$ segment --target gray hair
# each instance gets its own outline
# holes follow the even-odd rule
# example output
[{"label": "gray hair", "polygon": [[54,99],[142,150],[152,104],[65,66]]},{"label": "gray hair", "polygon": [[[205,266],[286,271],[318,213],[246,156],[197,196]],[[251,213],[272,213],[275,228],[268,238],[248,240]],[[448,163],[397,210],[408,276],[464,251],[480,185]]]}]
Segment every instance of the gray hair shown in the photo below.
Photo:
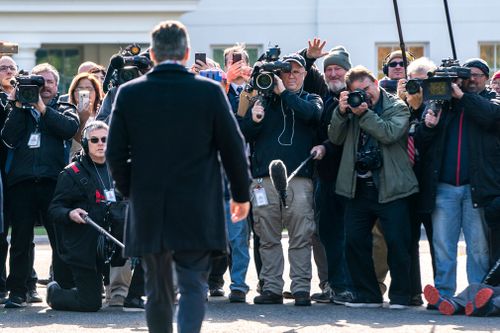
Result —
[{"label": "gray hair", "polygon": [[90,133],[96,130],[103,129],[109,131],[109,127],[105,122],[96,120],[88,123],[84,129],[83,128],[82,137],[83,137],[87,139],[90,139]]},{"label": "gray hair", "polygon": [[435,64],[431,60],[426,57],[420,57],[409,64],[407,68],[407,73],[410,74],[422,73],[427,74],[428,72],[432,72],[437,68]]},{"label": "gray hair", "polygon": [[165,21],[158,24],[151,33],[151,47],[155,55],[158,62],[161,62],[167,60],[182,60],[184,57],[189,46],[189,36],[186,28],[181,22],[175,21]]},{"label": "gray hair", "polygon": [[31,72],[33,74],[39,74],[43,72],[51,72],[54,77],[57,85],[59,82],[59,78],[60,80],[59,74],[56,68],[48,63],[41,63],[43,64],[39,64],[34,67]]}]

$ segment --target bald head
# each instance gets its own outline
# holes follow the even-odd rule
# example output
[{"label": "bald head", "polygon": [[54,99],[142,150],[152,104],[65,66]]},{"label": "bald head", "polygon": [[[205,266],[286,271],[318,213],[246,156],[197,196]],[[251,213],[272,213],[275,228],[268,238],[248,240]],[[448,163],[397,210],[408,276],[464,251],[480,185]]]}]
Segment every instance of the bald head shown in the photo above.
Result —
[{"label": "bald head", "polygon": [[78,74],[82,73],[89,72],[92,68],[99,67],[99,65],[91,61],[86,61],[81,64],[78,69]]}]

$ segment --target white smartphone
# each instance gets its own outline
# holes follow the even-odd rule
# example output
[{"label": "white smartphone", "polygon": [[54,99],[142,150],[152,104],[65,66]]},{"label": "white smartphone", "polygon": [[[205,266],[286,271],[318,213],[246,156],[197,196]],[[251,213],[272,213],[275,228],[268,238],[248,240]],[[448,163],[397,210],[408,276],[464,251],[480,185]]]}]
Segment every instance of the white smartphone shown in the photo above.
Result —
[{"label": "white smartphone", "polygon": [[80,112],[86,108],[87,108],[88,105],[90,101],[90,91],[86,90],[81,90],[79,91],[78,92],[78,108],[77,108]]}]

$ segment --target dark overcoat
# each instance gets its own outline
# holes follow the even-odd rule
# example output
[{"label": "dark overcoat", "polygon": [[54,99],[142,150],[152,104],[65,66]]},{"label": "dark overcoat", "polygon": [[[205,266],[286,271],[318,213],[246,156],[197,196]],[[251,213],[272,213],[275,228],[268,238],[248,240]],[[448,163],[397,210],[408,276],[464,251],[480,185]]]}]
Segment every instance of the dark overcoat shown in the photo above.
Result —
[{"label": "dark overcoat", "polygon": [[239,203],[249,201],[249,187],[250,177],[243,139],[230,108],[226,95],[220,85],[214,81],[190,73],[184,67],[174,64],[160,64],[147,74],[120,87],[113,107],[107,152],[107,160],[118,189],[131,200],[125,230],[125,255],[136,256],[167,251],[211,250],[218,251],[226,249],[226,239],[221,168],[222,163],[230,184],[232,198]]}]

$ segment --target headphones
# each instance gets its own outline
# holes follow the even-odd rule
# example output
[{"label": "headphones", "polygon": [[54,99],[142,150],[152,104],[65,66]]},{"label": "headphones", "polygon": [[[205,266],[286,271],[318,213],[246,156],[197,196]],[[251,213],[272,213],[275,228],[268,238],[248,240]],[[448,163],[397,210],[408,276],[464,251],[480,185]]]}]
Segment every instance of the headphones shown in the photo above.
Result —
[{"label": "headphones", "polygon": [[[391,55],[392,54],[397,51],[393,51],[391,52],[385,56],[383,63],[383,73],[387,76],[388,76],[389,68],[388,62]],[[415,55],[408,50],[407,49],[406,54],[408,64],[413,61],[415,60]],[[400,52],[402,53],[401,50]]]},{"label": "headphones", "polygon": [[94,126],[90,125],[85,127],[82,132],[81,145],[85,155],[88,155],[89,153],[89,147],[87,135],[88,130],[92,127]]}]

